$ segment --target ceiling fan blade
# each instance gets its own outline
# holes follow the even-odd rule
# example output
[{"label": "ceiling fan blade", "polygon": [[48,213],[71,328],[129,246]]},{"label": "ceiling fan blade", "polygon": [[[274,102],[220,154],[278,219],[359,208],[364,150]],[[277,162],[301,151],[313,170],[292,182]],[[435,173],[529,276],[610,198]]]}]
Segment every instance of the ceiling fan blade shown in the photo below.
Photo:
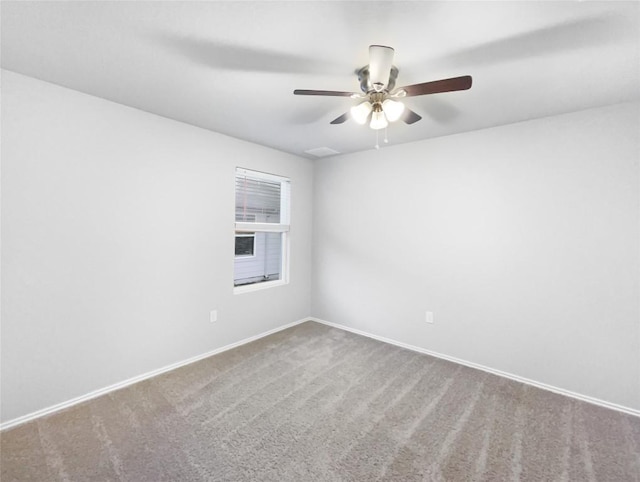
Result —
[{"label": "ceiling fan blade", "polygon": [[[475,66],[481,66],[485,65],[495,67],[498,63],[537,57],[593,47],[599,47],[616,42],[628,35],[631,31],[633,23],[629,22],[634,16],[628,17],[620,15],[601,14],[567,21],[560,21],[550,25],[482,43],[476,43],[471,47],[455,52],[447,52],[445,57],[431,60],[441,62],[446,66],[456,66],[460,65]],[[637,26],[634,34],[637,40]],[[637,14],[635,17],[637,25]]]},{"label": "ceiling fan blade", "polygon": [[330,124],[341,124],[345,122],[349,117],[349,113],[345,113],[343,114],[332,121],[331,120]]},{"label": "ceiling fan blade", "polygon": [[434,81],[402,87],[398,90],[403,90],[406,92],[406,96],[415,96],[439,93],[445,92],[458,91],[470,89],[472,82],[472,76],[462,76],[453,78]]},{"label": "ceiling fan blade", "polygon": [[351,92],[332,91],[320,90],[313,90],[297,89],[292,92],[296,95],[307,95],[328,96],[332,96],[351,97],[358,94]]},{"label": "ceiling fan blade", "polygon": [[164,33],[152,36],[150,40],[164,47],[169,51],[198,65],[213,69],[247,72],[265,72],[283,74],[299,73],[306,74],[338,74],[344,71],[345,66],[335,61],[313,59],[306,55],[299,55],[257,46],[253,47],[246,45],[232,45],[225,41],[218,41],[208,38],[188,37]]},{"label": "ceiling fan blade", "polygon": [[412,124],[422,119],[422,117],[413,111],[405,107],[405,111],[403,115],[402,116],[402,120],[407,124]]},{"label": "ceiling fan blade", "polygon": [[388,84],[394,56],[394,49],[390,47],[378,45],[371,45],[369,48],[369,77],[371,84],[377,92],[382,91]]}]

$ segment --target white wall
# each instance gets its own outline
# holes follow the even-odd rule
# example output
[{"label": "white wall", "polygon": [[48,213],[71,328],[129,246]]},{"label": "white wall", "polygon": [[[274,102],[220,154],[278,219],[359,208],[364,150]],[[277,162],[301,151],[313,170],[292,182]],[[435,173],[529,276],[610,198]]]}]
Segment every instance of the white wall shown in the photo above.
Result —
[{"label": "white wall", "polygon": [[[313,298],[313,316],[640,410],[640,286],[639,103],[626,104],[318,161],[315,167],[307,160],[182,124],[3,70],[2,85],[2,421],[9,420],[308,316],[310,312],[312,219],[314,211]],[[236,165],[292,178],[291,284],[272,289],[233,296],[234,236],[234,177]],[[435,311],[435,325],[423,323],[426,309]],[[209,324],[209,309],[219,309],[219,323]]]},{"label": "white wall", "polygon": [[[634,409],[640,409],[640,213],[639,164],[640,103],[607,107],[318,161],[315,167],[313,316]],[[425,309],[435,312],[435,325],[425,324]],[[426,123],[409,128],[429,128]]]},{"label": "white wall", "polygon": [[[6,421],[309,316],[311,251],[312,165],[310,161],[139,111],[3,70],[2,89],[2,420]],[[239,295],[233,295],[234,241],[234,184],[236,166],[274,173],[292,179],[291,278],[290,285]],[[219,309],[219,322],[209,323],[209,310]]]}]

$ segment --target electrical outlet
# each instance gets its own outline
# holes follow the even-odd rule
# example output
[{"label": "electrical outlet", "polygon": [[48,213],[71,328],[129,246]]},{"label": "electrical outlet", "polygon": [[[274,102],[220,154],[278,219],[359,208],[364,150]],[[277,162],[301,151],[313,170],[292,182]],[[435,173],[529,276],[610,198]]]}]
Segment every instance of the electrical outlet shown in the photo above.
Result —
[{"label": "electrical outlet", "polygon": [[427,311],[425,321],[428,323],[433,324],[434,322],[434,316],[433,312]]},{"label": "electrical outlet", "polygon": [[218,317],[217,310],[212,310],[210,313],[210,322],[212,323],[217,321],[217,315]]}]

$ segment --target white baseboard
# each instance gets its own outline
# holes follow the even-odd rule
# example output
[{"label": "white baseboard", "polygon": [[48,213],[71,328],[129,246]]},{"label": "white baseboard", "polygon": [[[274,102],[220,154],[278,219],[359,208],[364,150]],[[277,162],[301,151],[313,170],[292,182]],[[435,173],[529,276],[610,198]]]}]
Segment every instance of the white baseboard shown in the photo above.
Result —
[{"label": "white baseboard", "polygon": [[639,417],[640,417],[640,410],[638,410],[602,400],[532,380],[516,375],[450,356],[419,347],[369,333],[343,325],[310,316],[310,320],[333,327],[371,338],[380,341],[456,363],[462,365],[480,370],[552,392],[570,397],[579,400]]},{"label": "white baseboard", "polygon": [[205,353],[143,374],[46,408],[28,414],[5,422],[0,424],[0,432],[16,426],[70,407],[133,384],[190,364],[259,339],[302,323],[308,321],[313,321],[407,349],[446,360],[493,374],[593,404],[632,415],[640,417],[640,410],[630,408],[539,382],[457,358],[369,333],[343,325],[312,317],[308,317],[273,329],[268,331],[210,351]]},{"label": "white baseboard", "polygon": [[210,351],[193,357],[146,373],[123,381],[88,393],[72,399],[28,414],[5,422],[0,424],[0,432],[16,426],[70,407],[133,384],[190,364],[259,339],[302,323],[310,320],[310,318],[305,318],[300,320],[278,327],[268,331],[239,341]]}]

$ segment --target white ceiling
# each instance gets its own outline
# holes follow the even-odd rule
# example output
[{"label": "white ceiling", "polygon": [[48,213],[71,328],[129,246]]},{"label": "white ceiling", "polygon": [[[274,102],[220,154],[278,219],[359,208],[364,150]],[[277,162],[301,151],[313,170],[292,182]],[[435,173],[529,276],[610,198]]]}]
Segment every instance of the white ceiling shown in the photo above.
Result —
[{"label": "white ceiling", "polygon": [[330,121],[348,110],[356,101],[342,97],[293,96],[294,88],[359,91],[355,70],[367,64],[369,44],[391,45],[396,50],[394,65],[399,67],[398,86],[463,75],[473,75],[472,90],[409,98],[404,102],[424,118],[413,126],[395,122],[388,129],[390,145],[489,127],[610,104],[640,99],[640,3],[634,2],[296,2],[1,2],[3,68],[207,129],[308,157],[303,151],[324,146],[343,153],[373,149],[375,132],[350,120],[341,125],[329,125]]}]

